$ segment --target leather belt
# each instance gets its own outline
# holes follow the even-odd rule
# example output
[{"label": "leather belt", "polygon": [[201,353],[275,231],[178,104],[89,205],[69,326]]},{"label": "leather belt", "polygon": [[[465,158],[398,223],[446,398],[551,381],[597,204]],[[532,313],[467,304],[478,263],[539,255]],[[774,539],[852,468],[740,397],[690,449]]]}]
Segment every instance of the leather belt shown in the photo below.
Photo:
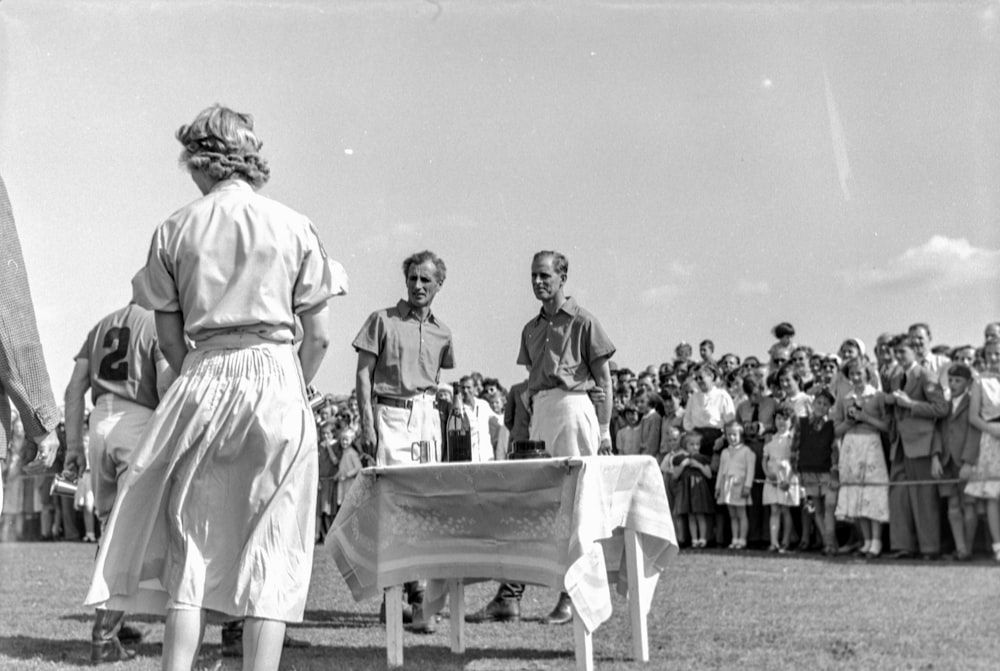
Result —
[{"label": "leather belt", "polygon": [[374,399],[377,404],[398,408],[407,409],[411,409],[413,405],[413,401],[408,399],[402,399],[384,396],[380,395],[376,395]]}]

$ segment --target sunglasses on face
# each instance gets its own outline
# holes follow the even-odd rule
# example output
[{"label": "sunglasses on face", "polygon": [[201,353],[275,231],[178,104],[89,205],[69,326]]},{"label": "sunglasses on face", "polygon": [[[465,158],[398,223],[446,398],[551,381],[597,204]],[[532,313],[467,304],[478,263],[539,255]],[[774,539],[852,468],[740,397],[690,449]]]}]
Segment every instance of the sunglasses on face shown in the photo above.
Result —
[{"label": "sunglasses on face", "polygon": [[832,371],[836,371],[837,369],[836,365],[832,364],[826,364],[822,366],[823,370]]},{"label": "sunglasses on face", "polygon": [[759,364],[755,362],[748,362],[743,365],[747,368],[755,369],[759,367]]},{"label": "sunglasses on face", "polygon": [[773,361],[775,364],[780,365],[788,362],[788,358],[774,358]]}]

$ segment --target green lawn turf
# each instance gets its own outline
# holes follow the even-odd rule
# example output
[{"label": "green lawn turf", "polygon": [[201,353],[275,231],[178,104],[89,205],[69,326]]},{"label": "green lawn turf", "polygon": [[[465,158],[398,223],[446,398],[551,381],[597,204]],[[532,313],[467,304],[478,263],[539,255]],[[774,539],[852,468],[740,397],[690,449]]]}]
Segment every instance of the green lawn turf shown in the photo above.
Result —
[{"label": "green lawn turf", "polygon": [[[966,564],[819,559],[814,555],[780,557],[752,552],[737,555],[723,551],[682,552],[659,584],[649,621],[651,663],[644,665],[630,660],[630,635],[625,602],[615,595],[615,614],[593,636],[597,669],[1000,669],[1000,569],[986,559]],[[0,670],[62,670],[88,665],[88,645],[91,614],[80,605],[89,579],[95,546],[79,543],[0,543]],[[549,670],[574,668],[572,626],[544,627],[536,622],[556,601],[555,591],[528,587],[523,606],[525,620],[518,624],[468,625],[466,655],[450,654],[446,620],[432,636],[405,633],[404,669]],[[383,628],[376,623],[377,601],[355,603],[322,546],[317,551],[306,621],[289,627],[293,637],[311,642],[311,648],[285,650],[281,669],[306,671],[386,669]],[[152,633],[135,660],[106,668],[159,670],[163,622],[155,618],[136,618],[148,622]],[[239,669],[239,660],[219,657],[219,627],[209,627],[198,669]],[[467,608],[476,609],[491,597],[495,585],[484,583],[468,587]]]}]

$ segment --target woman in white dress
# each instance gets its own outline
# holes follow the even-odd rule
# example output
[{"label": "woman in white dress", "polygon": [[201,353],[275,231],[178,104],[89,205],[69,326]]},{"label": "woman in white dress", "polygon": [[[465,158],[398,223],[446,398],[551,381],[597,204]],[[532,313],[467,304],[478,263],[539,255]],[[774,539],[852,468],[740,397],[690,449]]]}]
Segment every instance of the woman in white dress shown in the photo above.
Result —
[{"label": "woman in white dress", "polygon": [[1000,562],[1000,341],[994,340],[986,343],[983,353],[985,366],[978,380],[973,383],[970,394],[969,415],[970,424],[981,432],[979,457],[971,472],[964,466],[962,476],[970,476],[964,492],[967,497],[985,500],[988,525],[993,543],[992,548],[996,560]]},{"label": "woman in white dress", "polygon": [[837,519],[856,521],[865,542],[858,553],[875,558],[881,554],[882,524],[889,521],[888,489],[880,484],[888,482],[888,473],[881,442],[881,432],[888,431],[889,423],[881,393],[872,386],[869,368],[861,358],[852,358],[843,367],[841,373],[851,384],[851,389],[838,399],[831,414],[834,422],[835,434],[841,438],[839,453],[838,471],[841,482],[835,515]]},{"label": "woman in white dress", "polygon": [[[277,669],[286,622],[302,620],[312,565],[318,466],[315,426],[304,388],[317,371],[327,346],[327,300],[345,290],[342,269],[328,260],[312,223],[304,216],[255,192],[270,176],[250,116],[213,105],[175,134],[184,148],[181,159],[204,196],[177,211],[155,230],[145,269],[134,280],[137,301],[154,310],[160,347],[179,376],[153,415],[113,509],[102,543],[87,603],[134,612],[166,612],[162,668],[191,670],[197,657],[207,616],[215,620],[244,619],[244,669]],[[302,343],[293,347],[298,323]]]}]

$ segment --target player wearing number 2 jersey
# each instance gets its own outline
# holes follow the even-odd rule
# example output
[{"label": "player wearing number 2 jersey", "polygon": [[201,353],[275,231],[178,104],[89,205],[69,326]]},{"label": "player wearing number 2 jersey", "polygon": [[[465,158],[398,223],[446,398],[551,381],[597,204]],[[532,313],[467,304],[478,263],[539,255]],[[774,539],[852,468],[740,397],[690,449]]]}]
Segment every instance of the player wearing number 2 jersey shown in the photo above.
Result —
[{"label": "player wearing number 2 jersey", "polygon": [[[66,393],[67,467],[81,473],[85,470],[83,431],[85,396],[89,387],[94,406],[89,423],[89,458],[96,513],[102,524],[106,523],[118,491],[118,482],[129,466],[132,454],[161,396],[175,377],[158,346],[153,313],[135,304],[130,304],[102,318],[90,332],[75,359],[75,366]],[[125,660],[133,655],[123,647],[121,639],[136,641],[138,637],[131,628],[122,629],[122,611],[98,610],[92,634],[91,655],[93,662]]]}]

